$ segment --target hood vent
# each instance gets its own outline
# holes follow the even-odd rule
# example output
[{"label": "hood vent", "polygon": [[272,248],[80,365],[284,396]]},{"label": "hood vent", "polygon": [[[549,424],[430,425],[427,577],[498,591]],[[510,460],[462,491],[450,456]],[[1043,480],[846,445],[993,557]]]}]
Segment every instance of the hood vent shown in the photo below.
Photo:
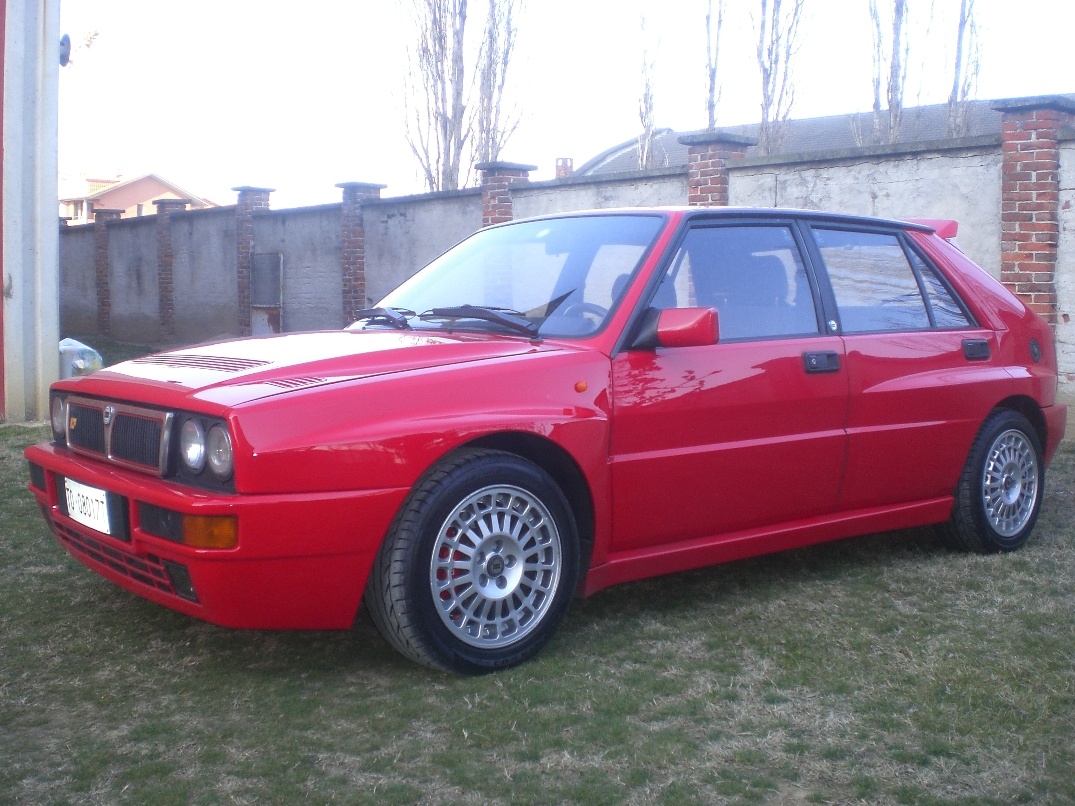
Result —
[{"label": "hood vent", "polygon": [[132,363],[211,370],[222,372],[238,372],[268,365],[272,362],[262,360],[202,355],[198,354],[172,354],[166,353],[134,359]]},{"label": "hood vent", "polygon": [[311,377],[299,377],[295,378],[281,379],[266,381],[266,385],[270,385],[285,389],[295,389],[320,384],[325,382],[325,378]]}]

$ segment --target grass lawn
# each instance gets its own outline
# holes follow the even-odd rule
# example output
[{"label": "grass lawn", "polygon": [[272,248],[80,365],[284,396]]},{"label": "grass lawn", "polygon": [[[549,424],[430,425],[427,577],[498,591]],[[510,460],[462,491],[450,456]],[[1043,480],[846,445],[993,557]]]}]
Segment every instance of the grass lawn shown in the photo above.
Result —
[{"label": "grass lawn", "polygon": [[121,591],[73,561],[48,533],[24,487],[23,447],[45,431],[4,425],[0,435],[0,803],[181,804],[237,803],[632,804],[750,803],[1071,804],[1075,796],[1075,443],[1065,442],[1050,474],[1043,514],[1031,544],[1013,556],[968,556],[941,549],[928,530],[883,534],[614,588],[574,605],[562,630],[542,655],[520,668],[478,679],[437,674],[399,659],[361,616],[352,632],[281,633],[225,630],[191,620]]}]

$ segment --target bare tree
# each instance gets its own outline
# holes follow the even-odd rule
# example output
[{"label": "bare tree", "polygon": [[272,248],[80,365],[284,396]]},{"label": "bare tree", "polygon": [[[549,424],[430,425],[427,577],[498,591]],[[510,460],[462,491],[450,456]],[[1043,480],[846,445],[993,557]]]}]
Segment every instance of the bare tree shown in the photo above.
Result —
[{"label": "bare tree", "polygon": [[980,65],[980,52],[975,21],[975,0],[961,0],[957,28],[952,87],[948,102],[948,131],[950,137],[963,137],[967,131],[967,101],[973,93],[976,86]]},{"label": "bare tree", "polygon": [[[908,28],[908,0],[892,0],[892,17],[883,16],[877,0],[869,0],[868,10],[870,15],[873,46],[873,133],[868,137],[861,126],[855,126],[854,134],[860,146],[868,142],[896,142],[899,138],[901,131],[907,81],[907,72],[909,51]],[[884,87],[884,108],[882,104],[882,87]]]},{"label": "bare tree", "polygon": [[[415,30],[415,44],[410,51],[409,83],[405,97],[408,143],[420,165],[427,188],[431,191],[458,189],[466,180],[475,161],[495,161],[518,124],[503,109],[506,80],[517,33],[514,18],[519,0],[488,0],[487,17],[476,56],[467,52],[465,35],[469,0],[411,0]],[[470,109],[470,98],[477,93],[475,108]]]},{"label": "bare tree", "polygon": [[717,81],[717,72],[720,36],[723,22],[724,6],[724,0],[717,0],[715,21],[713,14],[713,0],[707,0],[706,27],[707,92],[707,129],[712,130],[716,129],[716,108],[720,98],[720,86]]},{"label": "bare tree", "polygon": [[510,136],[514,133],[519,123],[518,114],[506,113],[503,108],[505,84],[509,66],[516,42],[517,30],[514,20],[517,5],[515,0],[488,0],[488,10],[482,42],[478,57],[478,102],[475,124],[475,161],[482,162],[496,161]]},{"label": "bare tree", "polygon": [[762,153],[768,154],[779,148],[785,136],[787,122],[794,100],[794,89],[791,70],[791,63],[797,51],[799,27],[805,0],[760,0],[760,15],[756,21],[757,45],[757,58],[762,81],[761,120],[759,131],[759,148]]},{"label": "bare tree", "polygon": [[[654,103],[653,82],[654,62],[648,45],[644,45],[642,53],[642,88],[639,103],[639,115],[642,128],[638,141],[638,168],[643,169],[654,167],[655,157],[653,149],[656,133],[654,113]],[[646,21],[643,14],[640,21],[644,42],[646,34]]]},{"label": "bare tree", "polygon": [[428,189],[434,191],[459,188],[463,151],[470,133],[466,112],[464,55],[464,35],[467,13],[467,0],[412,0],[417,30],[417,41],[411,53],[411,79],[418,82],[410,87],[411,93],[407,100],[408,114],[407,141],[421,166]]}]

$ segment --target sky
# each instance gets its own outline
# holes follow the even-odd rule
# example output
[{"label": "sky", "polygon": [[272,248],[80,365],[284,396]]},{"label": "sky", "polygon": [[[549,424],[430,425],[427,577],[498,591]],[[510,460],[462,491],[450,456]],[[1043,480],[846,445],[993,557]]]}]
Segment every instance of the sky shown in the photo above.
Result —
[{"label": "sky", "polygon": [[[131,178],[153,172],[193,194],[221,204],[235,203],[234,186],[273,187],[272,207],[281,208],[340,201],[340,181],[385,183],[384,197],[425,191],[407,141],[403,98],[408,84],[409,0],[185,0],[179,3],[138,0],[61,0],[61,29],[76,45],[71,64],[60,69],[59,164],[60,174]],[[643,58],[652,61],[656,125],[685,131],[705,128],[705,0],[523,0],[515,55],[508,72],[508,104],[520,122],[500,159],[536,165],[532,180],[552,179],[556,158],[571,157],[576,167],[608,148],[638,135]],[[992,99],[1075,92],[1075,73],[1069,67],[1075,0],[976,0],[982,60],[975,98]],[[866,0],[807,0],[799,50],[795,57],[793,118],[867,111],[872,103],[872,46]],[[946,102],[951,85],[951,55],[959,0],[908,0],[912,33],[906,105]],[[760,92],[752,17],[760,0],[726,0],[727,10],[720,45],[718,126],[757,122]],[[469,33],[478,38],[485,1],[470,0]],[[98,34],[89,48],[80,45],[93,31]]]}]

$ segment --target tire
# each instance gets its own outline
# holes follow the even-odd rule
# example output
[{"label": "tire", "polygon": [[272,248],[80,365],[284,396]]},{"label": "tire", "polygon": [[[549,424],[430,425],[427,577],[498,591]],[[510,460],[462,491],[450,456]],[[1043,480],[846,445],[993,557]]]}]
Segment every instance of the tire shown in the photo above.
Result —
[{"label": "tire", "polygon": [[532,463],[512,454],[487,450],[464,450],[450,456],[421,478],[396,516],[371,571],[364,602],[376,628],[393,647],[412,660],[434,668],[470,674],[479,674],[515,666],[531,658],[543,648],[563,621],[577,582],[579,562],[577,526],[564,494],[548,474]]},{"label": "tire", "polygon": [[1007,552],[1017,550],[1027,542],[1038,516],[1044,491],[1045,471],[1040,441],[1036,432],[1024,416],[1012,410],[996,410],[986,420],[975,439],[957,487],[952,515],[941,531],[945,542],[958,549],[980,553]]}]

